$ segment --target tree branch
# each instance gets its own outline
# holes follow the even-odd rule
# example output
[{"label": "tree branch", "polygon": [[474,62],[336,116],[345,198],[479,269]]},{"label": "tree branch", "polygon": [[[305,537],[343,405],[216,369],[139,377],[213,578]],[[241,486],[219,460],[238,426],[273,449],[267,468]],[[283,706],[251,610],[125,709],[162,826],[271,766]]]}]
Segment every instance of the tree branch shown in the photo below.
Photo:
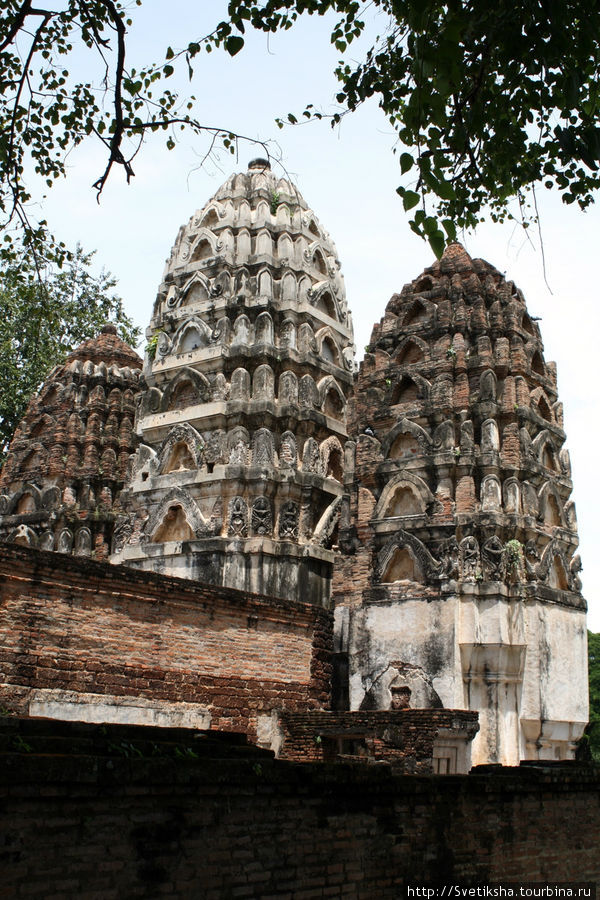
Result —
[{"label": "tree branch", "polygon": [[130,164],[124,157],[121,151],[121,147],[124,131],[124,126],[122,100],[122,84],[124,75],[125,55],[125,35],[126,31],[124,23],[112,0],[100,0],[108,11],[117,33],[117,60],[115,72],[114,102],[115,116],[115,130],[110,143],[110,156],[104,172],[94,183],[93,187],[97,192],[97,201],[100,202],[100,197],[114,163],[124,166],[128,184],[134,173]]}]

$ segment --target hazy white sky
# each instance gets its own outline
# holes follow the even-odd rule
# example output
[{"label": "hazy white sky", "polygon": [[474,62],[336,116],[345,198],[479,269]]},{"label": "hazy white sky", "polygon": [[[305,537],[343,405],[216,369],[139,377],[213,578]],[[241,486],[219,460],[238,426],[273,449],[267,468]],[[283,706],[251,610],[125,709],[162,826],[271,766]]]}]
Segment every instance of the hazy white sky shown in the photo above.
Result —
[{"label": "hazy white sky", "polygon": [[[411,233],[395,190],[400,180],[399,166],[393,152],[394,134],[376,106],[367,104],[333,131],[326,122],[277,129],[273,119],[288,112],[300,113],[309,101],[331,112],[337,85],[331,73],[339,55],[329,46],[329,20],[307,18],[288,33],[269,38],[256,34],[248,35],[247,46],[234,60],[218,52],[196,58],[194,82],[170,80],[169,86],[196,94],[196,116],[208,125],[221,126],[254,139],[273,140],[279,147],[284,165],[336,243],[353,316],[359,358],[369,341],[372,325],[382,317],[388,298],[434,260],[428,247]],[[583,587],[590,609],[589,628],[600,632],[600,555],[594,549],[599,537],[598,514],[600,495],[596,461],[600,437],[597,363],[600,359],[600,321],[596,267],[600,229],[600,207],[584,214],[542,190],[539,197],[549,288],[545,285],[538,236],[509,226],[487,226],[461,238],[471,256],[486,258],[523,289],[531,315],[540,316],[546,359],[557,361],[560,399],[564,402],[568,449],[571,453],[583,564]],[[208,142],[182,133],[173,152],[164,150],[164,136],[154,136],[135,160],[136,177],[128,188],[117,171],[98,205],[91,185],[103,170],[104,160],[97,147],[83,146],[71,155],[69,177],[50,192],[42,211],[57,235],[73,246],[78,240],[86,250],[97,249],[97,262],[115,274],[129,314],[144,328],[148,323],[163,267],[180,225],[211,196],[233,171],[245,170],[249,160],[260,153],[251,145],[242,145],[238,160],[223,153],[199,169]],[[132,9],[135,19],[129,42],[129,66],[159,59],[168,45],[178,48],[210,31],[224,15],[226,4],[220,0],[198,4],[183,0],[148,0],[140,10]],[[382,20],[373,22],[373,29],[385,27]]]}]

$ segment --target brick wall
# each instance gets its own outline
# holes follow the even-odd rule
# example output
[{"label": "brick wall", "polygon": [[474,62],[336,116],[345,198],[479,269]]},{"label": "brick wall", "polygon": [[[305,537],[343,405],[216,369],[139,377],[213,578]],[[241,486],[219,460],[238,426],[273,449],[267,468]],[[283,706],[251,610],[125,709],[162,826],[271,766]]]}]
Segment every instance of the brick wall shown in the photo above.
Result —
[{"label": "brick wall", "polygon": [[306,762],[333,761],[342,757],[355,757],[364,762],[383,761],[393,763],[407,773],[429,774],[432,770],[432,761],[435,742],[441,731],[464,736],[465,743],[473,739],[478,729],[478,712],[442,709],[406,709],[346,712],[324,712],[316,711],[293,713],[283,712],[280,718],[284,738],[279,758]]},{"label": "brick wall", "polygon": [[152,897],[217,899],[247,897],[299,900],[329,897],[393,900],[406,897],[406,888],[435,883],[468,886],[510,881],[600,882],[600,774],[597,767],[580,768],[573,764],[477,772],[468,776],[398,776],[387,766],[307,764],[283,762],[236,744],[228,749],[222,740],[203,749],[201,741],[171,735],[171,746],[164,746],[164,730],[73,726],[49,723],[0,720],[0,776],[2,869],[1,896],[49,900]]},{"label": "brick wall", "polygon": [[0,551],[0,704],[26,714],[33,691],[62,691],[118,697],[135,697],[164,704],[192,703],[210,712],[211,727],[245,731],[254,737],[258,718],[274,709],[320,708],[328,706],[331,675],[332,614],[308,604],[293,603],[156,575],[92,561],[5,545]]}]

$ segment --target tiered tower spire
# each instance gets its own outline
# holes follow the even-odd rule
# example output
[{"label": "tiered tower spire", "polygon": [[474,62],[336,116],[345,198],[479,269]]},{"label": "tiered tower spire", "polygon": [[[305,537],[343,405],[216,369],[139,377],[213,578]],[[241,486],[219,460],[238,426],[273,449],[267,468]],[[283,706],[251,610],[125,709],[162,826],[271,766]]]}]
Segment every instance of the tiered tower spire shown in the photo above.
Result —
[{"label": "tiered tower spire", "polygon": [[128,473],[130,457],[137,445],[134,430],[135,409],[142,361],[136,353],[118,337],[116,327],[108,323],[98,337],[87,340],[69,355],[63,365],[55,367],[40,390],[32,399],[11,443],[0,477],[0,538],[44,549],[104,559],[109,555],[120,494]]},{"label": "tiered tower spire", "polygon": [[254,160],[246,173],[232,176],[178,234],[158,294],[148,336],[144,391],[137,426],[142,443],[135,461],[129,500],[129,516],[120,522],[112,560],[213,583],[328,604],[337,524],[342,508],[346,402],[353,382],[353,334],[337,254],[331,239],[290,181],[274,177],[266,160]]},{"label": "tiered tower spire", "polygon": [[348,654],[351,708],[389,707],[394,689],[411,689],[413,705],[479,709],[481,732],[474,744],[475,760],[516,764],[520,758],[568,758],[586,723],[585,603],[580,593],[578,542],[569,463],[554,364],[545,362],[539,326],[528,314],[521,292],[488,263],[473,259],[456,243],[433,266],[391,299],[382,322],[376,326],[357,380],[353,427],[358,437],[353,506],[355,528],[343,533],[341,544],[356,552],[343,559],[335,582],[339,650]]}]

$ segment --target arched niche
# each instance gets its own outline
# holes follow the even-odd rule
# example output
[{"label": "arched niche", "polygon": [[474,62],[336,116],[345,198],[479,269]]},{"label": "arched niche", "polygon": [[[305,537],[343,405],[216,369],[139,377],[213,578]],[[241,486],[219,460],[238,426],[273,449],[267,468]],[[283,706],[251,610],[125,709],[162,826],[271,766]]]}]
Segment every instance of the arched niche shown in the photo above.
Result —
[{"label": "arched niche", "polygon": [[414,380],[407,376],[403,376],[399,383],[396,384],[393,390],[391,400],[392,405],[417,402],[420,397],[419,385]]},{"label": "arched niche", "polygon": [[290,226],[292,217],[288,204],[284,203],[279,203],[277,207],[276,216],[276,220],[277,224]]},{"label": "arched niche", "polygon": [[249,372],[244,367],[239,367],[232,372],[230,387],[230,400],[233,401],[239,400],[246,401],[250,398],[251,388],[251,380]]},{"label": "arched niche", "polygon": [[321,341],[320,354],[323,361],[336,365],[339,365],[339,353],[335,343],[331,337],[326,337]]},{"label": "arched niche", "polygon": [[321,275],[326,276],[328,273],[327,266],[324,255],[318,247],[314,252],[312,257],[312,261],[314,266]]},{"label": "arched niche", "polygon": [[401,349],[396,358],[397,365],[411,365],[420,362],[424,359],[424,349],[416,340],[408,340]]},{"label": "arched niche", "polygon": [[294,253],[294,248],[292,240],[289,235],[284,233],[279,236],[277,243],[277,252],[280,259],[293,259]]},{"label": "arched niche", "polygon": [[34,448],[25,457],[20,467],[21,471],[26,472],[38,468],[43,462],[43,448]]},{"label": "arched niche", "polygon": [[426,321],[428,317],[428,311],[426,306],[420,300],[416,299],[409,307],[404,314],[402,325],[406,327],[416,325]]},{"label": "arched niche", "polygon": [[247,200],[242,199],[239,204],[237,208],[237,224],[241,226],[242,225],[247,225],[251,223],[251,213],[250,206]]},{"label": "arched niche", "polygon": [[337,319],[335,303],[329,290],[324,290],[319,295],[315,307],[323,312],[331,318]]},{"label": "arched niche", "polygon": [[521,326],[530,336],[535,336],[535,329],[533,323],[531,319],[527,313],[525,313],[522,318],[521,322]]},{"label": "arched niche", "polygon": [[531,371],[541,376],[545,375],[545,370],[543,360],[541,355],[539,351],[535,351],[532,357],[531,362]]},{"label": "arched niche", "polygon": [[190,451],[187,445],[184,441],[178,441],[172,447],[166,461],[163,471],[164,474],[179,471],[194,469],[196,464]]},{"label": "arched niche", "polygon": [[424,276],[416,283],[414,289],[416,293],[420,293],[425,292],[432,290],[433,285],[432,280],[429,276]]},{"label": "arched niche", "polygon": [[200,223],[202,227],[211,228],[211,229],[215,227],[219,224],[219,217],[217,211],[214,207],[210,207],[204,214]]},{"label": "arched niche", "polygon": [[210,394],[210,386],[205,376],[186,366],[168,386],[163,395],[161,403],[162,411],[167,411],[186,408],[191,405],[206,402]]},{"label": "arched niche", "polygon": [[298,403],[298,380],[296,375],[292,370],[287,370],[282,373],[279,378],[278,389],[278,399],[280,403]]},{"label": "arched niche", "polygon": [[209,292],[207,284],[204,280],[196,279],[184,290],[181,305],[190,305],[209,300]]},{"label": "arched niche", "polygon": [[[256,224],[269,222],[271,218],[271,214],[270,205],[264,200],[260,200],[256,206],[255,219]],[[267,183],[264,174],[260,174],[252,176],[252,185],[254,189],[262,187],[267,187]]]},{"label": "arched niche", "polygon": [[407,547],[396,547],[381,576],[381,583],[392,583],[400,581],[409,581],[423,584],[425,581],[424,575],[418,562]]},{"label": "arched niche", "polygon": [[232,345],[247,345],[252,343],[252,330],[250,320],[245,314],[241,314],[235,319],[233,330]]},{"label": "arched niche", "polygon": [[538,388],[531,393],[531,401],[532,405],[539,416],[549,423],[553,423],[554,419],[548,400],[541,388]]},{"label": "arched niche", "polygon": [[548,584],[553,588],[564,591],[569,590],[569,580],[565,568],[559,555],[555,555],[553,558],[548,571]]},{"label": "arched niche", "polygon": [[[400,515],[420,515],[426,512],[427,506],[434,501],[433,495],[424,480],[410,471],[403,471],[389,480],[382,492],[373,514],[375,520]],[[412,492],[412,497],[405,494],[407,490]]]},{"label": "arched niche", "polygon": [[214,255],[214,250],[208,238],[202,236],[195,246],[191,255],[190,262],[198,262],[210,258]]},{"label": "arched niche", "polygon": [[180,330],[176,338],[176,353],[180,354],[189,353],[199,349],[205,348],[209,343],[209,334],[208,329],[203,323],[191,322],[183,326]]},{"label": "arched niche", "polygon": [[49,387],[40,397],[41,403],[46,406],[50,406],[56,403],[63,392],[63,386],[55,384]]},{"label": "arched niche", "polygon": [[273,256],[273,242],[270,234],[268,231],[264,230],[259,232],[256,238],[256,255],[262,255]]},{"label": "arched niche", "polygon": [[339,392],[332,387],[327,392],[322,407],[323,412],[327,416],[337,420],[341,420],[344,413],[344,402]]},{"label": "arched niche", "polygon": [[549,443],[547,442],[542,448],[540,460],[543,466],[558,473],[559,469],[554,452]]},{"label": "arched niche", "polygon": [[417,440],[411,433],[399,433],[391,444],[388,456],[392,459],[409,459],[419,454],[421,449]]},{"label": "arched niche", "polygon": [[162,543],[172,541],[182,541],[193,540],[195,536],[194,532],[186,517],[185,512],[182,506],[178,504],[173,504],[167,509],[161,522],[152,537],[152,543]]},{"label": "arched niche", "polygon": [[268,364],[264,364],[257,367],[252,378],[252,398],[256,400],[274,400],[274,374],[272,369]]},{"label": "arched niche", "polygon": [[259,274],[258,278],[259,294],[261,297],[272,298],[272,278],[270,272],[264,268]]},{"label": "arched niche", "polygon": [[14,512],[17,514],[26,514],[35,512],[37,508],[36,500],[32,494],[28,492],[22,494],[18,501]]},{"label": "arched niche", "polygon": [[[54,425],[54,419],[48,415],[42,415],[42,417],[33,425],[29,434],[29,439],[41,438],[48,435],[49,431]],[[119,400],[120,398],[120,391],[119,393]]]},{"label": "arched niche", "polygon": [[404,484],[397,485],[388,502],[383,512],[383,517],[388,518],[421,515],[423,512],[422,504],[418,495],[412,485]]},{"label": "arched niche", "polygon": [[340,483],[343,483],[344,473],[344,453],[340,442],[337,437],[333,436],[323,442],[320,452],[322,471],[325,477],[332,478]]},{"label": "arched niche", "polygon": [[301,301],[305,301],[311,288],[311,281],[308,276],[304,276],[299,279],[298,285],[298,299]]},{"label": "arched niche", "polygon": [[274,332],[273,321],[269,313],[265,311],[258,316],[255,323],[255,343],[258,344],[262,343],[272,345],[274,340]]},{"label": "arched niche", "polygon": [[245,229],[243,229],[238,232],[236,239],[236,254],[238,262],[247,260],[251,253],[251,239],[249,231]]},{"label": "arched niche", "polygon": [[297,295],[297,285],[296,278],[293,274],[288,272],[283,276],[281,287],[283,300],[295,300]]},{"label": "arched niche", "polygon": [[171,395],[168,406],[168,410],[179,409],[185,408],[196,403],[198,398],[196,389],[193,383],[188,380],[181,380],[175,387]]},{"label": "arched niche", "polygon": [[551,526],[562,526],[563,522],[558,501],[552,492],[547,493],[544,509],[544,523]]}]

